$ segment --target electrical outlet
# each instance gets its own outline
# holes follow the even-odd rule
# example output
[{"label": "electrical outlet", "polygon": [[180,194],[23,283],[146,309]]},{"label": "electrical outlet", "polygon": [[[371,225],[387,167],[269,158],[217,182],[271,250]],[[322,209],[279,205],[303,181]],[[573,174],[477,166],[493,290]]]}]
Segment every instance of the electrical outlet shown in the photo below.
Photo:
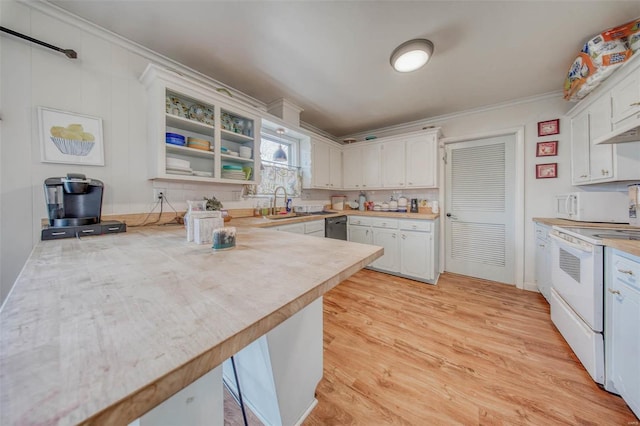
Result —
[{"label": "electrical outlet", "polygon": [[166,197],[167,190],[163,188],[154,188],[153,191],[153,201],[154,203],[158,201],[160,198],[161,194],[165,195]]}]

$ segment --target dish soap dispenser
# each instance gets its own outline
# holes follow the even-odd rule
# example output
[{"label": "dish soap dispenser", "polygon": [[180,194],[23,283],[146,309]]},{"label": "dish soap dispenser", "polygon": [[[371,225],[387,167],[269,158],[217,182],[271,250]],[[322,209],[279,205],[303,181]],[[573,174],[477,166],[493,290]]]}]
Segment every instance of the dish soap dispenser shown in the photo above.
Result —
[{"label": "dish soap dispenser", "polygon": [[360,211],[364,211],[365,209],[365,204],[367,200],[366,195],[365,193],[361,191],[359,195],[358,208]]}]

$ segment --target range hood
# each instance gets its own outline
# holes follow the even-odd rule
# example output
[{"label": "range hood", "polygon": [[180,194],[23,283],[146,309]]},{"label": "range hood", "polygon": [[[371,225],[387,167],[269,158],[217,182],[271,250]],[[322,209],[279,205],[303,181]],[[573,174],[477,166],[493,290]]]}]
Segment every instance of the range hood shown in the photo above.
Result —
[{"label": "range hood", "polygon": [[595,145],[602,144],[610,144],[634,142],[640,141],[640,113],[635,120],[631,120],[626,126],[622,126],[592,141]]}]

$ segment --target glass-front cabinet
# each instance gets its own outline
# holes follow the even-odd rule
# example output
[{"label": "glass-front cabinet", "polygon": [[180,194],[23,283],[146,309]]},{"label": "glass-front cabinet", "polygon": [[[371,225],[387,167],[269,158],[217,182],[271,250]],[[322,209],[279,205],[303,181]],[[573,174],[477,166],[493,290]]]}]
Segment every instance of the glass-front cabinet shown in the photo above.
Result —
[{"label": "glass-front cabinet", "polygon": [[255,183],[259,182],[260,118],[252,109],[235,101],[228,96],[217,92],[215,88],[154,65],[150,64],[140,78],[147,88],[149,97],[149,179],[227,183]]}]

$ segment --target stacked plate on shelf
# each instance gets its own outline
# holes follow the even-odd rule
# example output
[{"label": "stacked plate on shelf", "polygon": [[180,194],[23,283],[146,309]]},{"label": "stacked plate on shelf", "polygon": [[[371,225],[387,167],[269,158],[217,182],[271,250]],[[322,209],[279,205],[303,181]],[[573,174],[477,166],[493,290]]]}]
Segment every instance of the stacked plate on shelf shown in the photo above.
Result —
[{"label": "stacked plate on shelf", "polygon": [[168,174],[193,175],[193,170],[191,169],[191,165],[189,161],[173,157],[167,156],[166,159],[166,171]]},{"label": "stacked plate on shelf", "polygon": [[222,178],[231,179],[242,180],[246,180],[246,173],[243,171],[242,166],[236,165],[223,165],[221,174]]}]

